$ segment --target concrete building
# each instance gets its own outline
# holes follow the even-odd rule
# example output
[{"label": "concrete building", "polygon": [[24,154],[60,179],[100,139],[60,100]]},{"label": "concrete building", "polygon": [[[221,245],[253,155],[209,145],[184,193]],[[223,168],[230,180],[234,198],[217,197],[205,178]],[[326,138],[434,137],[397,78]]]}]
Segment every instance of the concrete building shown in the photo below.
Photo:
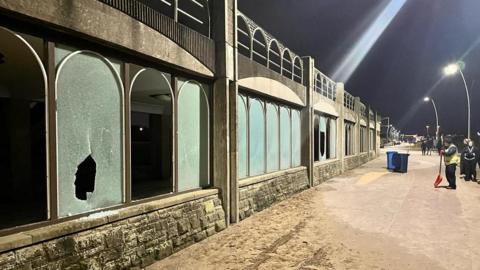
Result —
[{"label": "concrete building", "polygon": [[120,269],[145,266],[216,233],[293,194],[317,185],[330,178],[376,157],[379,152],[380,118],[372,108],[346,92],[342,83],[333,81],[316,68],[314,58],[297,55],[238,10],[236,1],[218,0],[0,0],[0,126],[0,184],[0,269],[82,269],[91,268]]}]

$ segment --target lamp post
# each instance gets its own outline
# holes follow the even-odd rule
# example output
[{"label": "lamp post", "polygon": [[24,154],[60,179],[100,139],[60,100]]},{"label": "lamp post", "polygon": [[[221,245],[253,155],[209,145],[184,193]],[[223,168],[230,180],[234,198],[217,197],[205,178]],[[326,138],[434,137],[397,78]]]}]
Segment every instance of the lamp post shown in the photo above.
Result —
[{"label": "lamp post", "polygon": [[431,101],[432,104],[435,112],[436,122],[436,128],[435,139],[438,140],[439,128],[440,128],[439,123],[438,113],[436,105],[433,99],[434,98],[426,97],[424,99],[425,102]]},{"label": "lamp post", "polygon": [[428,125],[426,125],[426,136],[428,139],[429,135],[429,130],[430,126]]},{"label": "lamp post", "polygon": [[451,76],[459,72],[463,80],[465,88],[467,99],[468,119],[468,131],[467,135],[468,139],[470,139],[471,121],[470,99],[470,97],[468,88],[464,75],[458,62],[456,63],[450,64],[445,67],[444,67],[443,71],[445,76]]}]

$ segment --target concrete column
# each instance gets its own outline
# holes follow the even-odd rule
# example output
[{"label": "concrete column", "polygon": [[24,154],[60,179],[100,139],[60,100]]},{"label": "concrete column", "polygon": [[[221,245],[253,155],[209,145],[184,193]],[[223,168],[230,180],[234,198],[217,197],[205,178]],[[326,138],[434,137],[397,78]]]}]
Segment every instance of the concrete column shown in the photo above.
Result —
[{"label": "concrete column", "polygon": [[213,36],[216,46],[216,71],[215,69],[216,78],[213,89],[212,102],[213,121],[212,156],[213,154],[212,165],[213,185],[220,190],[220,195],[224,209],[227,227],[230,221],[230,191],[231,178],[230,159],[232,153],[230,148],[231,144],[230,135],[231,128],[230,124],[231,114],[235,114],[235,111],[231,111],[230,106],[231,97],[230,84],[233,79],[234,67],[234,35],[235,31],[233,22],[234,18],[234,2],[227,0],[220,1],[215,1],[212,12],[213,22]]},{"label": "concrete column", "polygon": [[361,112],[360,108],[361,106],[361,101],[359,97],[354,97],[354,104],[356,123],[355,128],[354,141],[354,145],[355,155],[359,155],[360,153],[360,132],[361,126],[360,122],[361,118]]},{"label": "concrete column", "polygon": [[375,145],[376,156],[378,157],[380,153],[381,135],[381,123],[380,125],[378,124],[381,119],[381,116],[376,112],[374,113],[375,117],[375,137],[376,137],[375,141],[376,147]]},{"label": "concrete column", "polygon": [[313,57],[303,57],[303,72],[304,84],[306,87],[306,107],[303,108],[301,113],[302,145],[301,149],[302,151],[302,165],[307,167],[308,172],[309,186],[312,187],[314,180],[313,171],[314,167],[313,165],[314,161],[313,152],[314,143],[313,138],[313,118],[314,114],[313,105],[313,96],[315,84],[315,65]]},{"label": "concrete column", "polygon": [[343,83],[336,83],[336,102],[339,109],[339,116],[337,120],[337,156],[341,163],[341,171],[344,172],[345,170],[344,160],[345,152],[345,130],[344,126],[345,122],[344,113],[345,113],[344,100],[344,92],[345,92]]},{"label": "concrete column", "polygon": [[372,119],[371,118],[370,111],[371,109],[369,105],[367,107],[367,136],[367,147],[369,155],[369,157],[370,157],[371,141],[371,137],[372,137],[370,133],[371,128],[370,127],[370,123],[374,120]]}]

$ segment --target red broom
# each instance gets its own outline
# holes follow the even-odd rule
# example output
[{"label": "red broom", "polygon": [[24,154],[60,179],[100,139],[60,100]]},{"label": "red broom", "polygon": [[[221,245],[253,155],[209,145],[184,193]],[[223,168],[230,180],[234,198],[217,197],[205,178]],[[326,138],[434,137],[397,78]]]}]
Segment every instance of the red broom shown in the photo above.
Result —
[{"label": "red broom", "polygon": [[439,173],[434,183],[434,187],[437,188],[438,188],[438,187],[443,180],[443,177],[441,176],[442,162],[443,153],[441,153],[440,156],[440,160]]}]

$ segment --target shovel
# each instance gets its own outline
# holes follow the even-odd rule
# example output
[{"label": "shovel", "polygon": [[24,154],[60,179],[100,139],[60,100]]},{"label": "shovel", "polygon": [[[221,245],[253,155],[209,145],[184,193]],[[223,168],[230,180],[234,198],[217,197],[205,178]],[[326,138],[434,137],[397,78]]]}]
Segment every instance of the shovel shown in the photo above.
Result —
[{"label": "shovel", "polygon": [[440,155],[440,160],[439,173],[434,183],[434,187],[437,188],[438,188],[438,187],[443,180],[443,177],[441,176],[442,162],[443,155]]}]

